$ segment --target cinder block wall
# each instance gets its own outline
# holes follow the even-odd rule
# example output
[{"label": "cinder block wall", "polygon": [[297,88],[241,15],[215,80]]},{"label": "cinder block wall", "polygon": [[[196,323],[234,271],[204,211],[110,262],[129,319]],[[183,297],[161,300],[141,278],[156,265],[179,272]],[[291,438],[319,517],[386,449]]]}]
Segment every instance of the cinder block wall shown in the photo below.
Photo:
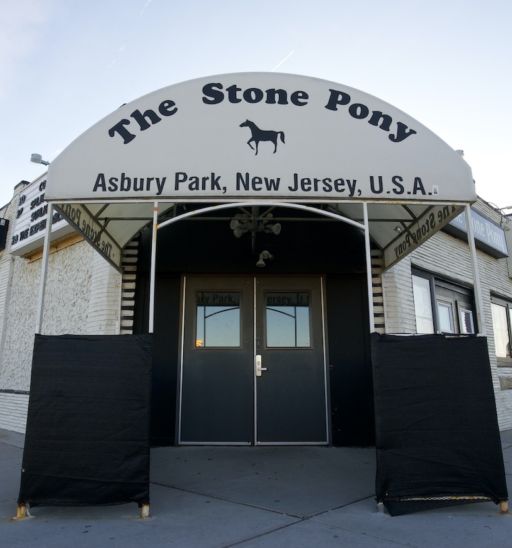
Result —
[{"label": "cinder block wall", "polygon": [[[413,266],[432,272],[442,278],[446,278],[473,286],[473,278],[470,252],[467,243],[443,232],[439,232],[395,266],[383,274],[383,289],[385,308],[386,333],[416,333],[416,328],[411,271]],[[483,312],[488,341],[492,377],[496,399],[500,429],[512,429],[512,389],[502,389],[502,386],[512,386],[512,368],[497,367],[491,307],[491,293],[495,293],[512,300],[512,284],[506,259],[496,259],[478,250],[478,260],[483,297]],[[503,222],[501,216],[484,202],[479,200],[473,208],[497,223]]]}]

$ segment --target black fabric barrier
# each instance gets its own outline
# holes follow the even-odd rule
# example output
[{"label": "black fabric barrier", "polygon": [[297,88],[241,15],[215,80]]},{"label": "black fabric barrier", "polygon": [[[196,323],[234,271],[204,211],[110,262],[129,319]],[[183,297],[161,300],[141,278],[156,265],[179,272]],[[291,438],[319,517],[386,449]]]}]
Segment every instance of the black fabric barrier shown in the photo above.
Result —
[{"label": "black fabric barrier", "polygon": [[497,503],[508,498],[504,467],[486,339],[482,337],[449,337],[440,335],[397,336],[372,334],[372,356],[374,375],[377,463],[376,489],[377,501],[383,502],[390,514],[397,515],[451,504],[491,500]]},{"label": "black fabric barrier", "polygon": [[64,335],[60,336],[46,336],[36,335],[34,348],[28,417],[18,503],[28,503],[32,505],[91,505],[136,502],[140,505],[149,502],[149,428],[151,368],[151,335],[93,336]]}]

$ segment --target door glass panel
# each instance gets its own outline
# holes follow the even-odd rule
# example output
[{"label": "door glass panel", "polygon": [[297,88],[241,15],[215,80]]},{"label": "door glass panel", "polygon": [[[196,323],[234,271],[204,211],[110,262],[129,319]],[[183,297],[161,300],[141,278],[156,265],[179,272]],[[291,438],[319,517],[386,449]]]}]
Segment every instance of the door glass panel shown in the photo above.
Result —
[{"label": "door glass panel", "polygon": [[236,292],[197,292],[196,315],[196,335],[195,344],[196,348],[221,347],[240,347],[240,294]]},{"label": "door glass panel", "polygon": [[276,347],[283,348],[302,348],[311,346],[310,335],[310,318],[309,297],[308,293],[283,292],[281,293],[266,293],[265,298],[266,340],[266,346],[270,348]]}]

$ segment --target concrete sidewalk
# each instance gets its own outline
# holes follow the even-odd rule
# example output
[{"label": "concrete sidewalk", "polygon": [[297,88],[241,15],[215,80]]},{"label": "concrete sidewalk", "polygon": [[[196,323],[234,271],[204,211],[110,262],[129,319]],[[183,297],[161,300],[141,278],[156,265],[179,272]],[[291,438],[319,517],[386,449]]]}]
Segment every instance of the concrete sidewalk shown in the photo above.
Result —
[{"label": "concrete sidewalk", "polygon": [[[161,448],[152,450],[151,490],[152,516],[149,520],[137,520],[138,512],[135,504],[106,507],[68,508],[38,507],[33,509],[34,518],[19,522],[9,520],[15,513],[19,484],[23,436],[0,430],[0,547],[7,547],[119,547],[141,546],[220,547],[239,546],[244,548],[265,546],[286,547],[371,547],[380,546],[469,547],[512,546],[512,514],[500,515],[494,503],[483,503],[442,509],[395,518],[377,512],[374,497],[375,458],[373,449],[360,449],[305,447],[259,447],[255,448],[199,447]],[[504,453],[510,492],[512,468],[512,431],[503,434]]]}]

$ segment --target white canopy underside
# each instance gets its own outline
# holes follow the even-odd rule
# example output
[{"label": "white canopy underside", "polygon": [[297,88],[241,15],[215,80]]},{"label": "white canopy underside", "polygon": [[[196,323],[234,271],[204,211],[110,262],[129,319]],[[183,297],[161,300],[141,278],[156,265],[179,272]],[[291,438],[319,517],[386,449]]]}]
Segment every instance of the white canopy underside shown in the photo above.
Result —
[{"label": "white canopy underside", "polygon": [[[422,219],[427,217],[433,209],[443,207],[443,204],[420,204],[410,202],[406,204],[384,203],[368,203],[369,227],[371,239],[380,248],[384,250],[393,244],[409,231],[417,230],[418,225],[422,225]],[[97,222],[116,243],[122,249],[143,227],[152,222],[154,202],[149,201],[134,203],[123,202],[103,203],[81,203],[81,207],[87,209]],[[363,203],[350,202],[349,203],[305,204],[313,215],[318,210],[328,211],[362,224],[363,220]],[[175,216],[175,203],[159,202],[159,222],[169,218]],[[194,202],[179,205],[189,205],[196,209],[198,215],[193,218],[201,218],[201,209],[214,205],[210,202],[202,204]],[[227,217],[232,217],[241,210],[234,207],[223,211],[221,220]],[[429,230],[428,238],[443,227],[451,219],[446,219],[445,223],[437,222],[435,228]],[[456,204],[456,214],[463,212],[463,205]],[[280,202],[277,206],[286,208],[287,202]],[[271,207],[276,206],[274,202],[267,204]],[[326,218],[319,212],[319,219]],[[260,213],[264,213],[265,207],[262,207]],[[249,202],[244,208],[251,207]]]}]

